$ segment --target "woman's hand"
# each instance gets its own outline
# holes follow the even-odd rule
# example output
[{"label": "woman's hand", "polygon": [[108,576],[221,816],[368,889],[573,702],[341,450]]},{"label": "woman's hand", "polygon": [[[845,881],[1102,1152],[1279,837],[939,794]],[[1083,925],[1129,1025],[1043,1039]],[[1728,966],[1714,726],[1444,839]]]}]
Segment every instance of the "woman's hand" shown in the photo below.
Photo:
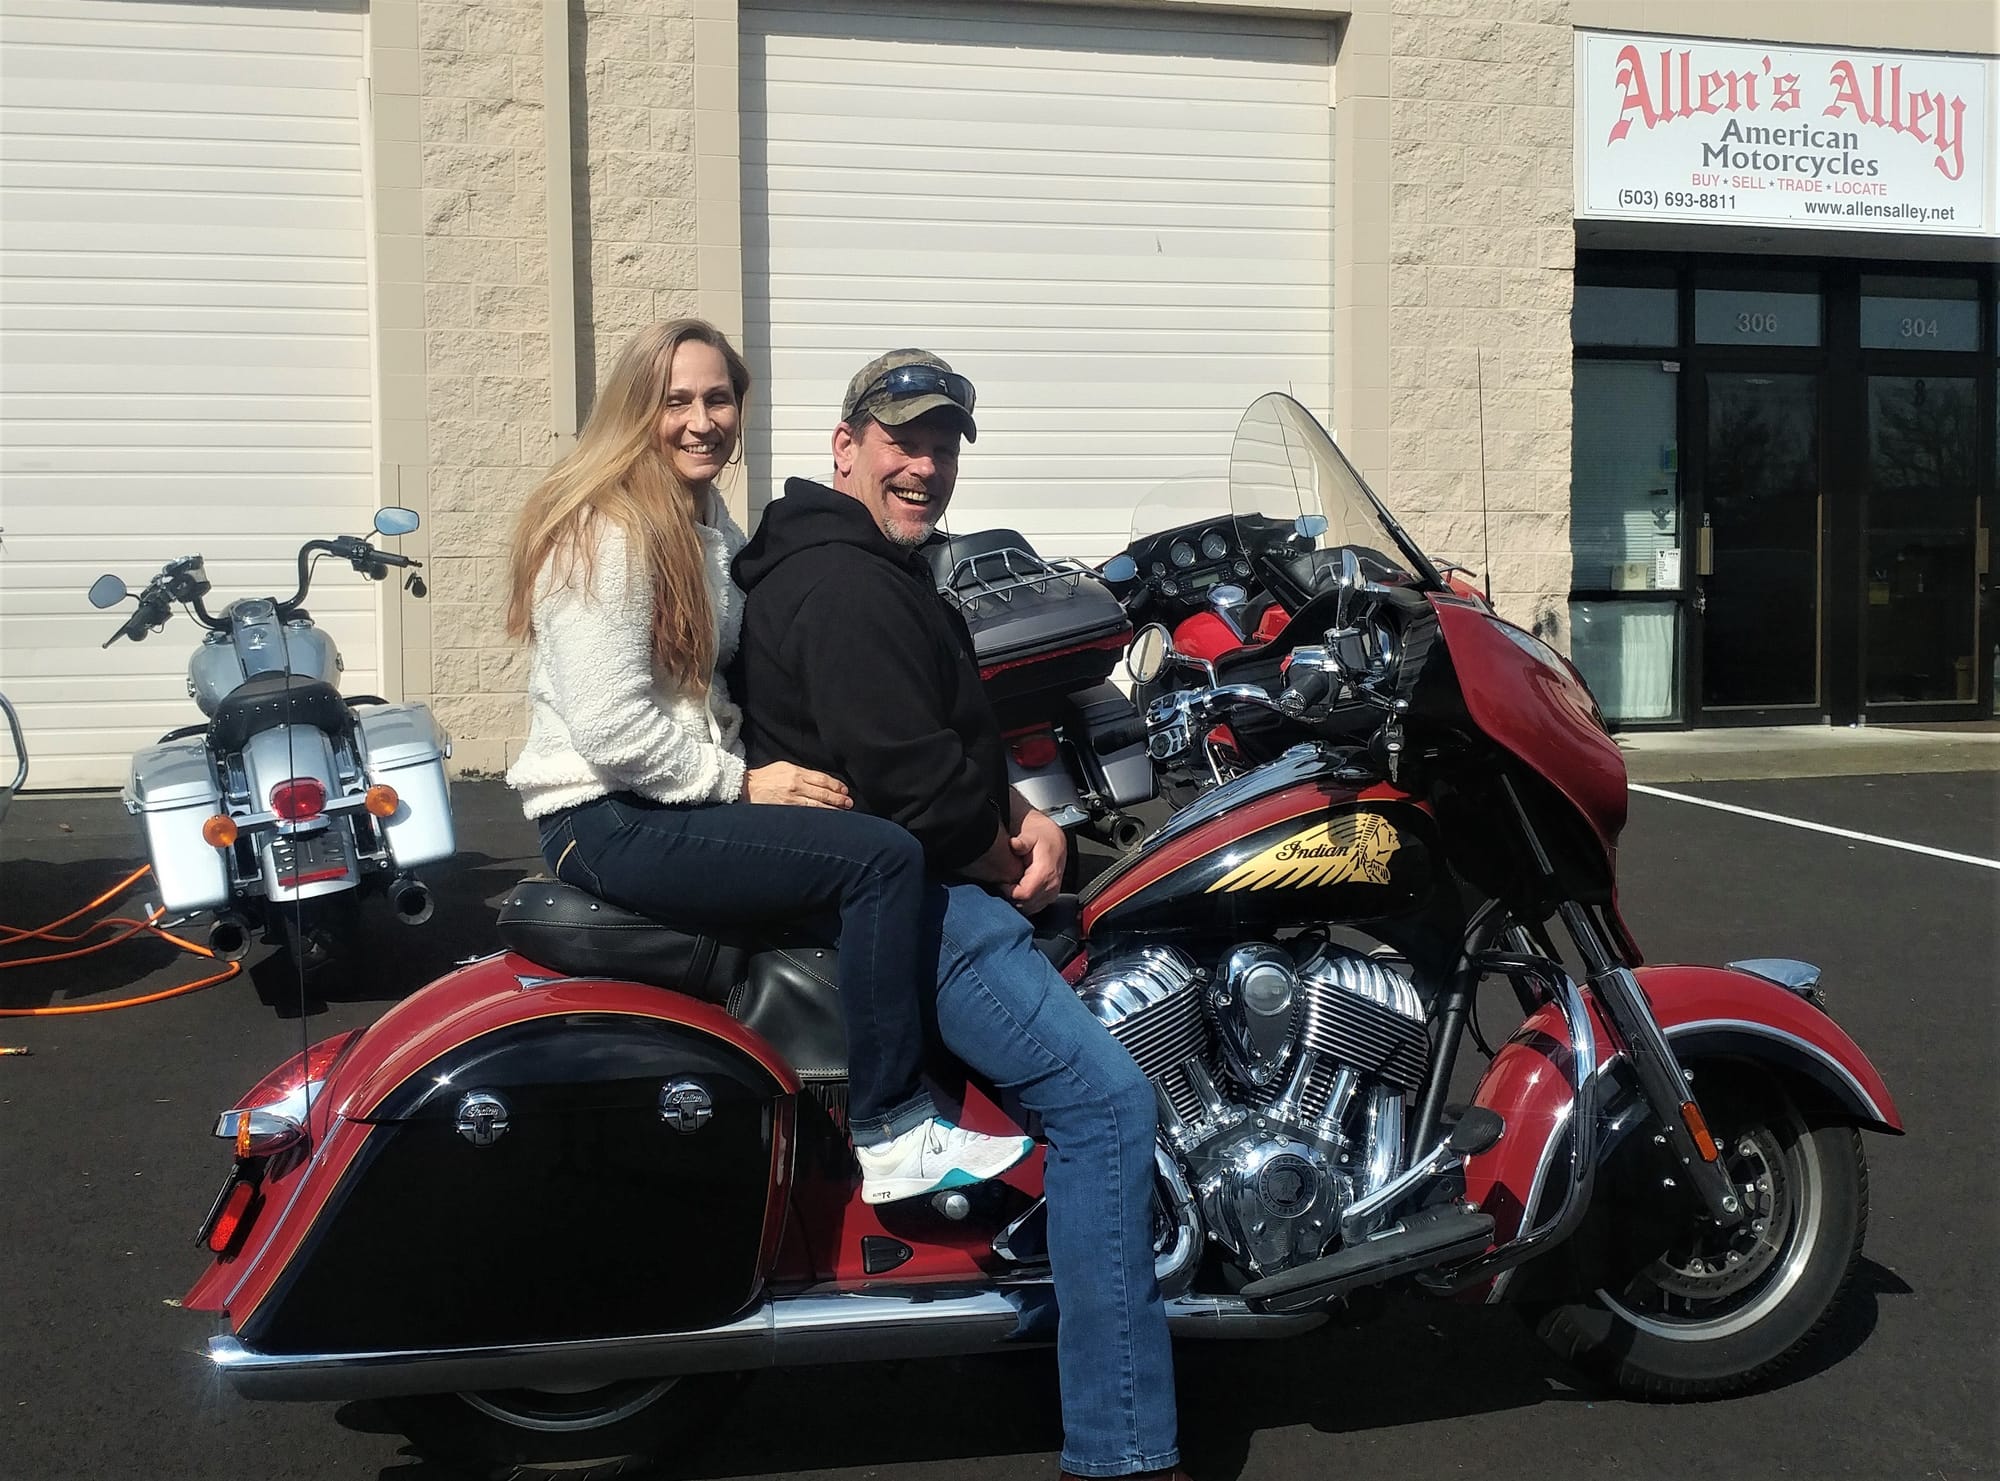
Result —
[{"label": "woman's hand", "polygon": [[844,783],[830,775],[786,762],[775,762],[745,772],[744,796],[750,803],[824,807],[839,810],[852,810],[853,802]]}]

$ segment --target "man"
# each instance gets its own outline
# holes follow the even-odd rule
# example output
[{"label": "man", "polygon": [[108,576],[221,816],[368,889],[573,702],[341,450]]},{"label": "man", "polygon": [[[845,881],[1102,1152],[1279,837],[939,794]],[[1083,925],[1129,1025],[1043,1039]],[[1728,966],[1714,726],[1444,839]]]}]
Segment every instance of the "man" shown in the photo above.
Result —
[{"label": "man", "polygon": [[1152,1267],[1151,1192],[1157,1102],[1131,1059],[1034,948],[1026,918],[1058,893],[1067,843],[1060,829],[1008,788],[1002,740],[982,690],[966,626],[936,592],[918,547],[931,536],[955,489],[961,441],[976,439],[973,386],[928,351],[899,349],[870,362],[850,381],[832,441],[833,486],[792,478],[734,565],[747,598],[733,691],[745,710],[750,765],[784,759],[842,777],[859,807],[901,823],[917,837],[944,892],[937,1023],[945,1045],[1040,1116],[1050,1145],[1046,1166],[1050,1260],[1061,1317],[1057,1344],[1065,1426],[1064,1477],[1178,1475],[1171,1349]]}]

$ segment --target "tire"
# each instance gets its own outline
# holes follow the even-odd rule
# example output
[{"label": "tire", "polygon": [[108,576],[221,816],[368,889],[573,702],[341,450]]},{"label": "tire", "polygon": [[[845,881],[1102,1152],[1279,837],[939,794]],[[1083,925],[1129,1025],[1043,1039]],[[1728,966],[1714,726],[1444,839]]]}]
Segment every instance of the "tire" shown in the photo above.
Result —
[{"label": "tire", "polygon": [[578,1392],[511,1390],[419,1396],[381,1401],[396,1425],[424,1456],[488,1481],[593,1481],[645,1471],[673,1452],[685,1450],[719,1420],[750,1375],[743,1373],[714,1373],[671,1378],[625,1380]]},{"label": "tire", "polygon": [[1770,1381],[1812,1346],[1828,1325],[1858,1268],[1868,1217],[1868,1173],[1858,1134],[1849,1124],[1813,1122],[1771,1071],[1733,1064],[1696,1073],[1704,1114],[1720,1140],[1733,1182],[1746,1188],[1750,1217],[1736,1231],[1723,1231],[1691,1212],[1663,1243],[1659,1233],[1613,1252],[1600,1285],[1587,1298],[1528,1312],[1539,1334],[1560,1356],[1629,1395],[1650,1400],[1681,1400],[1729,1395]]},{"label": "tire", "polygon": [[358,891],[352,890],[299,902],[277,902],[266,907],[279,917],[279,932],[283,949],[298,969],[311,976],[335,961],[358,927],[359,908]]}]

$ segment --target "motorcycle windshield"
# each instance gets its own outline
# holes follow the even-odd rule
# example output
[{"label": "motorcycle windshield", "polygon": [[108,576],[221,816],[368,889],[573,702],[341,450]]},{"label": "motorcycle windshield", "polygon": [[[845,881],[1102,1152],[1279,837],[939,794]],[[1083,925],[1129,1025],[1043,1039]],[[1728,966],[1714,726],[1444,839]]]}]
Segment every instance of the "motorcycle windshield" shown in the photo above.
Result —
[{"label": "motorcycle windshield", "polygon": [[1290,535],[1293,551],[1354,549],[1370,579],[1400,578],[1422,589],[1441,589],[1444,584],[1434,567],[1366,484],[1315,417],[1291,396],[1273,392],[1258,398],[1241,417],[1232,448],[1228,483],[1231,507],[1244,548],[1257,549]]},{"label": "motorcycle windshield", "polygon": [[1213,476],[1189,476],[1169,480],[1147,491],[1133,511],[1127,543],[1128,548],[1154,535],[1207,520],[1223,521],[1231,514],[1231,498],[1227,479]]}]

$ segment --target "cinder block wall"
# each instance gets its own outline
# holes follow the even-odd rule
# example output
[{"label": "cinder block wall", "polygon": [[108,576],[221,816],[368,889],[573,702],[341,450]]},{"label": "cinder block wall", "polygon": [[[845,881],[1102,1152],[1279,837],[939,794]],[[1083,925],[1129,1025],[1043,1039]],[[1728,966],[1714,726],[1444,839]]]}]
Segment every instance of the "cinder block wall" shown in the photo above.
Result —
[{"label": "cinder block wall", "polygon": [[696,312],[693,0],[595,0],[569,10],[568,132],[571,143],[573,285],[551,283],[545,22],[542,0],[487,0],[465,5],[423,2],[418,7],[423,207],[423,382],[426,398],[432,563],[429,690],[436,713],[457,739],[455,763],[463,771],[501,771],[526,735],[526,652],[504,634],[507,544],[522,499],[566,445],[555,424],[553,377],[566,362],[551,353],[551,295],[574,294],[578,407],[582,410],[628,334],[656,318]]},{"label": "cinder block wall", "polygon": [[464,770],[499,771],[508,763],[510,740],[524,733],[525,653],[504,637],[505,556],[510,528],[524,492],[556,454],[552,419],[543,24],[540,0],[482,0],[477,4],[429,3],[419,6],[424,256],[424,348],[431,520],[431,695],[436,715],[456,739],[455,765]]},{"label": "cinder block wall", "polygon": [[1389,447],[1386,497],[1429,553],[1481,570],[1502,614],[1566,650],[1568,640],[1571,364],[1569,321],[1574,261],[1572,165],[1572,36],[1568,0],[1395,0],[1388,36]]}]

